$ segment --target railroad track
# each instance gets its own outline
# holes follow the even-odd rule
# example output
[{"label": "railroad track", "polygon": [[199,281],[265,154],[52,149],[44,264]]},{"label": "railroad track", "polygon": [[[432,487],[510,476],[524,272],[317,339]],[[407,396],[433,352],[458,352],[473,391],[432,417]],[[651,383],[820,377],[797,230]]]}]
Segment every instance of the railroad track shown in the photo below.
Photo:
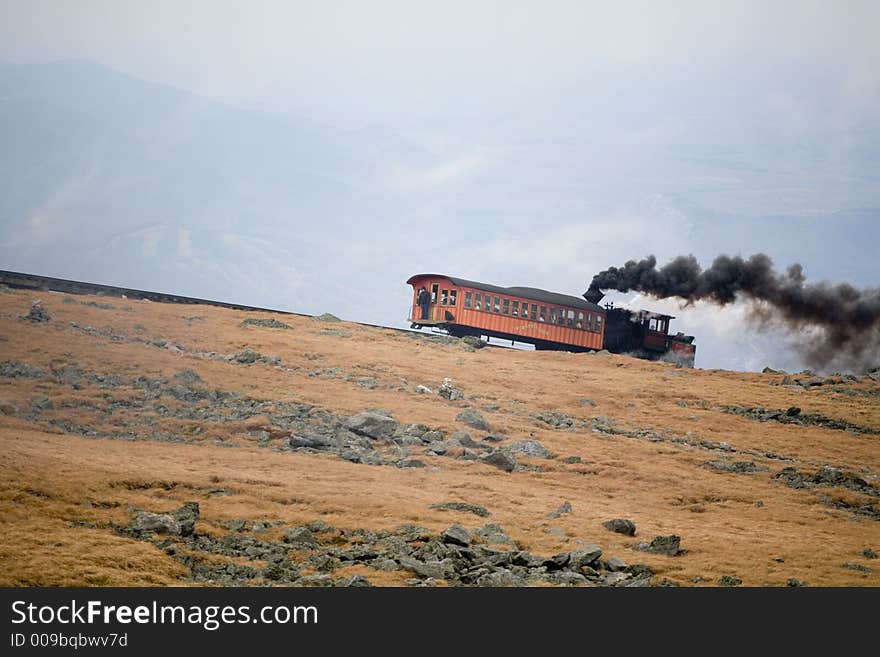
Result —
[{"label": "railroad track", "polygon": [[[134,299],[143,299],[155,302],[214,306],[238,310],[274,313],[304,317],[315,317],[308,314],[199,298],[179,295],[106,285],[4,270],[0,270],[0,283],[12,288],[45,291],[59,292],[77,295],[94,295]],[[427,335],[414,329],[401,328],[353,321],[350,323],[409,334]],[[490,343],[488,346],[499,348],[512,348],[507,346]]]}]

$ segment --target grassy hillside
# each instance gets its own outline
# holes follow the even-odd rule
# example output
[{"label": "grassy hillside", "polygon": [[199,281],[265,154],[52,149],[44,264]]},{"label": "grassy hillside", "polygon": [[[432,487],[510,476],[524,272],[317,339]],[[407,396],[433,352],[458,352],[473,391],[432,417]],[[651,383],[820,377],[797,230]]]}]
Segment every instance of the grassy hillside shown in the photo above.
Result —
[{"label": "grassy hillside", "polygon": [[[459,341],[311,318],[95,297],[40,294],[49,321],[26,320],[35,293],[5,290],[0,297],[0,585],[282,584],[287,585],[612,585],[879,586],[880,575],[880,387],[880,376],[832,377],[677,369],[620,356],[476,349]],[[633,537],[604,527],[603,522],[624,518],[636,525]]]}]

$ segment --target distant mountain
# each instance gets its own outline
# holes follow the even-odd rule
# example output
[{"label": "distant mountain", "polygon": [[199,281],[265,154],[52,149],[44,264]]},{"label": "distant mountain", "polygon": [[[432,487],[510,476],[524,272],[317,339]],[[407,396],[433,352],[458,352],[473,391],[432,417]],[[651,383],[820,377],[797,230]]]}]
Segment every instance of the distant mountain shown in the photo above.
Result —
[{"label": "distant mountain", "polygon": [[134,79],[87,61],[65,61],[38,65],[0,66],[0,229],[0,257],[7,268],[121,284],[173,288],[183,293],[233,297],[250,294],[250,301],[268,303],[280,280],[287,284],[311,275],[321,253],[334,235],[354,239],[395,222],[394,200],[375,194],[376,178],[387,168],[430,168],[433,157],[386,130],[338,131],[305,120],[242,109],[204,99],[181,90]]}]

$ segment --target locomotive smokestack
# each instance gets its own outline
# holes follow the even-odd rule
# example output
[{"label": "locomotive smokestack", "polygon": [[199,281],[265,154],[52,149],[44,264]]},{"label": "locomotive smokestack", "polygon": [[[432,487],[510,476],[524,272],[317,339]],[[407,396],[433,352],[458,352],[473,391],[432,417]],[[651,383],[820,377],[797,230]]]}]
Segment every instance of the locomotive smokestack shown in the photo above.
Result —
[{"label": "locomotive smokestack", "polygon": [[763,254],[756,254],[747,259],[723,255],[716,258],[709,269],[703,270],[694,256],[679,256],[658,269],[654,255],[640,261],[629,260],[622,268],[612,267],[594,276],[587,294],[594,289],[614,289],[624,292],[635,290],[660,298],[678,297],[690,303],[703,299],[723,306],[743,298],[752,303],[751,318],[761,322],[780,321],[793,333],[809,333],[809,339],[797,343],[808,365],[821,368],[833,362],[857,369],[865,369],[876,364],[880,350],[880,288],[859,289],[845,283],[837,284],[822,282],[807,284],[801,266],[795,263],[783,273],[775,272],[770,258]]},{"label": "locomotive smokestack", "polygon": [[602,290],[597,287],[591,286],[582,296],[588,301],[597,305],[601,300],[605,296]]}]

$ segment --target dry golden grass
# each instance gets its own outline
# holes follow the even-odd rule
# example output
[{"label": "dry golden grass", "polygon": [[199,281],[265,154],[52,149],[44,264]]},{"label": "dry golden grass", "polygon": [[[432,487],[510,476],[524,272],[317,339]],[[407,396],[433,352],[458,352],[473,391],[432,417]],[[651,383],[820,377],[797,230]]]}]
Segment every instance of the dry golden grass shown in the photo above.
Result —
[{"label": "dry golden grass", "polygon": [[[66,433],[45,423],[50,417],[113,432],[118,416],[98,417],[82,404],[100,405],[108,391],[89,385],[79,391],[50,379],[0,378],[0,401],[28,410],[34,397],[49,396],[55,407],[40,414],[40,423],[0,414],[0,585],[186,585],[184,567],[153,545],[115,535],[109,523],[125,524],[129,505],[166,512],[191,499],[201,503],[200,533],[222,533],[219,520],[241,518],[300,523],[320,519],[338,528],[388,529],[411,521],[439,531],[455,521],[470,527],[495,521],[531,552],[547,554],[573,548],[576,538],[601,545],[606,555],[649,564],[659,575],[681,584],[714,584],[722,574],[735,574],[750,586],[778,586],[795,577],[813,586],[880,586],[880,567],[858,555],[865,546],[880,551],[880,522],[826,506],[817,493],[851,503],[867,501],[863,495],[842,489],[793,490],[771,476],[786,464],[811,472],[823,464],[849,468],[877,486],[880,436],[747,420],[712,408],[723,404],[785,408],[789,406],[880,429],[880,397],[797,390],[768,385],[782,376],[683,369],[621,357],[490,349],[468,352],[455,345],[429,344],[392,331],[344,323],[327,324],[296,316],[277,316],[293,330],[238,326],[249,313],[217,308],[82,297],[115,306],[112,311],[63,301],[63,294],[3,293],[0,315],[0,361],[20,360],[47,370],[75,364],[85,372],[169,378],[186,367],[198,372],[208,386],[257,398],[313,403],[336,414],[352,414],[371,407],[390,409],[401,422],[418,422],[453,432],[459,405],[410,391],[419,383],[434,388],[447,376],[468,395],[481,395],[473,406],[496,403],[499,410],[485,413],[494,434],[540,440],[556,456],[580,455],[583,464],[521,459],[547,470],[507,474],[480,463],[417,455],[430,467],[416,470],[357,465],[332,457],[258,449],[247,432],[265,422],[259,418],[210,427],[192,444],[90,438]],[[609,416],[618,426],[663,431],[791,457],[790,463],[748,455],[734,456],[770,469],[750,475],[719,474],[701,465],[724,454],[676,444],[583,431],[555,431],[528,416],[545,409],[576,417]],[[281,357],[283,367],[230,364],[188,352],[234,353],[245,347]],[[673,558],[632,551],[636,542],[675,533],[688,553]],[[372,390],[342,379],[308,376],[308,371],[335,367],[354,377],[373,376],[380,385]],[[488,519],[428,507],[448,500],[480,504],[492,512]],[[405,572],[382,573],[358,566],[344,570],[347,575],[362,572],[375,584],[402,585]],[[632,519],[639,529],[635,539],[608,532],[600,524],[615,516]],[[41,297],[53,321],[37,325],[19,319],[34,298]],[[117,343],[70,327],[68,322],[111,330],[126,339]],[[192,423],[156,417],[156,428],[185,434]],[[177,340],[187,351],[176,353],[132,340]],[[568,499],[574,511],[555,521],[545,515]],[[842,568],[843,561],[870,566],[871,574]],[[218,485],[232,491],[224,497],[205,492]],[[137,397],[138,391],[121,387],[113,395]],[[351,338],[323,333],[328,329],[344,329]],[[876,391],[880,386],[865,381],[855,387]],[[581,398],[593,399],[595,407],[582,406]],[[217,446],[218,437],[238,446]]]}]

